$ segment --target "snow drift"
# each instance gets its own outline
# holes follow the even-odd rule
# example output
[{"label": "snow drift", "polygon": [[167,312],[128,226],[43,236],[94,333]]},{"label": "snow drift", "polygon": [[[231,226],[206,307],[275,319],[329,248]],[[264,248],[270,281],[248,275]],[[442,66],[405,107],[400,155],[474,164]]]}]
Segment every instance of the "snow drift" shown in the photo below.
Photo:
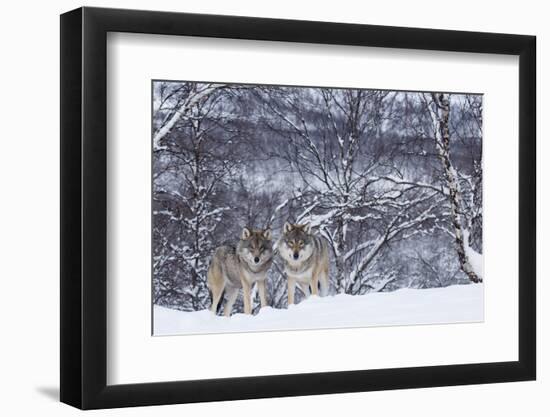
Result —
[{"label": "snow drift", "polygon": [[415,289],[403,289],[392,292],[378,293],[371,293],[359,296],[354,296],[343,294],[325,297],[312,296],[297,305],[293,305],[286,309],[262,308],[257,315],[250,316],[238,313],[228,318],[216,316],[207,310],[192,312],[183,312],[154,305],[153,317],[154,323],[154,335],[204,334],[213,333],[227,333],[251,331],[265,331],[357,327],[454,323],[483,321],[483,284],[471,284],[419,290]]}]

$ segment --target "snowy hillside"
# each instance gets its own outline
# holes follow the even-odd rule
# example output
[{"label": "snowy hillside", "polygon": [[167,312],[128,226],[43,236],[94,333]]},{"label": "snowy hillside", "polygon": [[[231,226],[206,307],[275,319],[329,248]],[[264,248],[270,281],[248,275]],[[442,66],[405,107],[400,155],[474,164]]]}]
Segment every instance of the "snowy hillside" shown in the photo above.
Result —
[{"label": "snowy hillside", "polygon": [[207,310],[195,312],[185,312],[173,310],[158,306],[154,306],[154,335],[165,335],[221,333],[252,331],[287,330],[398,325],[455,323],[460,322],[476,322],[483,321],[483,284],[472,284],[420,290],[406,289],[383,293],[372,293],[360,296],[353,296],[343,294],[321,298],[313,296],[298,304],[286,309],[263,308],[257,315],[249,316],[242,314],[235,314],[230,318],[215,316]]}]

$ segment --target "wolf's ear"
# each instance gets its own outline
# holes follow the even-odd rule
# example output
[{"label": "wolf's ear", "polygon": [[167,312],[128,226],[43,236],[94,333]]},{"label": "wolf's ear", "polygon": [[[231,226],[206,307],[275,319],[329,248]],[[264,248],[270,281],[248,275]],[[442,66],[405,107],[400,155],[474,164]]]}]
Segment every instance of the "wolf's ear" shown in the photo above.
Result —
[{"label": "wolf's ear", "polygon": [[263,231],[263,237],[267,240],[271,240],[272,236],[271,228],[270,230],[269,228]]},{"label": "wolf's ear", "polygon": [[284,233],[288,233],[289,232],[293,229],[293,227],[289,222],[285,222],[283,229]]},{"label": "wolf's ear", "polygon": [[250,237],[251,233],[249,229],[246,227],[244,227],[242,231],[241,238],[242,240],[246,240]]},{"label": "wolf's ear", "polygon": [[308,222],[303,225],[303,230],[308,234],[312,233],[311,232],[311,223]]}]

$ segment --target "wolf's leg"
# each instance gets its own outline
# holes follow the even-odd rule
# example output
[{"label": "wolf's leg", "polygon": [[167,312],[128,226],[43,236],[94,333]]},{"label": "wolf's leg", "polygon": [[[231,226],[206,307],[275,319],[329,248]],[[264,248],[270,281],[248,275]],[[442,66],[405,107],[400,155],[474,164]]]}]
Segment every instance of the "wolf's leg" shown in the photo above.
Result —
[{"label": "wolf's leg", "polygon": [[215,285],[211,285],[210,289],[212,297],[212,304],[209,310],[215,314],[216,314],[218,305],[223,294],[223,292],[224,288],[222,284],[221,287],[217,282]]},{"label": "wolf's leg", "polygon": [[226,289],[227,296],[227,300],[226,303],[224,307],[224,314],[227,318],[230,316],[233,308],[233,306],[237,298],[239,293],[239,289],[237,288]]},{"label": "wolf's leg", "polygon": [[312,274],[311,287],[312,296],[313,295],[318,295],[318,291],[319,275],[318,271],[316,271],[314,270]]},{"label": "wolf's leg", "polygon": [[250,285],[246,279],[241,279],[241,281],[243,289],[243,293],[244,313],[247,314],[251,314],[252,310],[251,303],[251,291]]},{"label": "wolf's leg", "polygon": [[329,296],[330,286],[329,266],[329,262],[328,255],[322,271],[323,275],[321,276],[323,277],[322,284],[322,290],[323,296]]},{"label": "wolf's leg", "polygon": [[265,280],[261,280],[257,282],[260,299],[261,307],[265,307],[267,306],[266,287]]},{"label": "wolf's leg", "polygon": [[295,287],[296,285],[295,279],[289,276],[287,279],[288,281],[288,306],[294,304]]},{"label": "wolf's leg", "polygon": [[325,297],[327,296],[330,290],[330,279],[328,273],[329,269],[329,265],[328,258],[327,258],[325,263],[323,266],[319,275],[319,281],[321,284],[321,294],[324,298]]},{"label": "wolf's leg", "polygon": [[310,289],[309,284],[303,283],[302,283],[301,282],[300,287],[306,298],[310,295]]},{"label": "wolf's leg", "polygon": [[320,280],[319,278],[320,286],[320,295],[324,297],[328,295],[329,291],[329,281],[328,272],[323,270],[320,274]]}]

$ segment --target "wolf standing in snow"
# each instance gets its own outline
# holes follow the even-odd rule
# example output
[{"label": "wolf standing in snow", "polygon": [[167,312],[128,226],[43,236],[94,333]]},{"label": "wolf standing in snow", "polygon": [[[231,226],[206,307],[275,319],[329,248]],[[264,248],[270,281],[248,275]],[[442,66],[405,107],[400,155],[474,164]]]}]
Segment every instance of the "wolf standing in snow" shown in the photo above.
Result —
[{"label": "wolf standing in snow", "polygon": [[267,272],[271,266],[273,255],[270,229],[261,230],[244,227],[238,245],[225,245],[218,247],[215,252],[207,273],[207,284],[212,296],[211,311],[215,313],[225,289],[227,301],[224,310],[225,316],[230,316],[234,302],[238,296],[239,288],[243,289],[244,314],[251,314],[252,309],[251,304],[250,290],[254,283],[257,283],[262,307],[267,306],[266,285]]},{"label": "wolf standing in snow", "polygon": [[298,283],[306,296],[308,296],[310,291],[314,295],[318,295],[318,284],[320,284],[321,290],[321,295],[327,295],[329,287],[329,257],[327,245],[323,238],[315,235],[311,232],[310,224],[291,224],[287,222],[284,226],[282,239],[279,240],[278,249],[280,255],[284,261],[285,267],[285,271],[288,281],[288,305],[294,304],[295,285]]}]

